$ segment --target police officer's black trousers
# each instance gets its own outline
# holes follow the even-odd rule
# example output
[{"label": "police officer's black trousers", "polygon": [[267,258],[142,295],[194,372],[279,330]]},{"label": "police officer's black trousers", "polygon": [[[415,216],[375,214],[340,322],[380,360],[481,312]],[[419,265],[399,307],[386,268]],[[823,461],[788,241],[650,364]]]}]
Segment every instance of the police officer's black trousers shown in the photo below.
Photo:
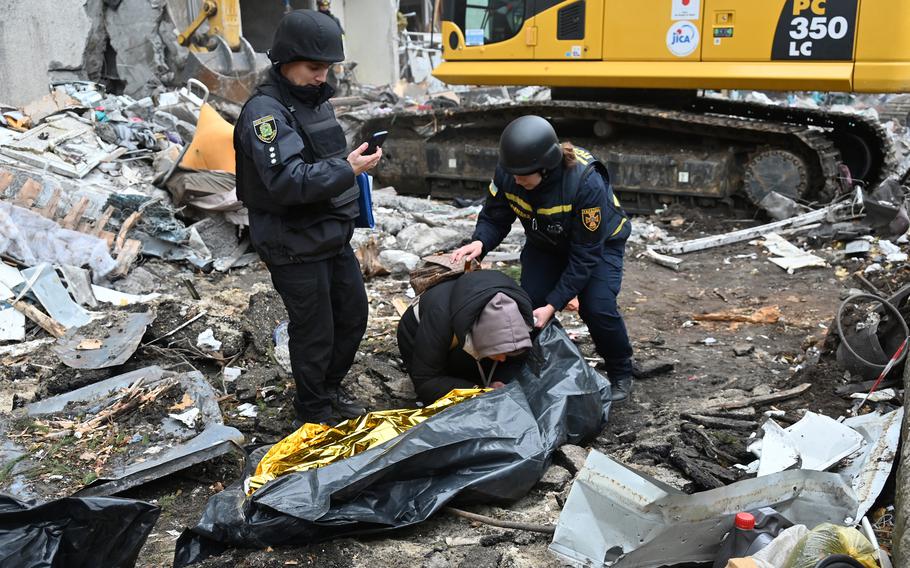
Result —
[{"label": "police officer's black trousers", "polygon": [[[618,309],[617,297],[621,289],[624,246],[605,246],[602,259],[593,270],[587,285],[579,294],[579,314],[588,327],[597,352],[604,359],[605,369],[612,381],[631,376],[632,370],[631,358],[632,350],[624,321]],[[567,256],[544,251],[527,243],[521,254],[522,273],[521,286],[530,296],[535,309],[546,305],[546,297],[556,286],[568,262]]]},{"label": "police officer's black trousers", "polygon": [[294,404],[299,418],[304,419],[325,415],[331,411],[329,394],[336,389],[352,365],[358,347],[366,329],[368,313],[368,302],[359,263],[348,246],[343,253],[326,260],[269,267],[273,284],[283,300],[289,316],[289,351],[297,392]]}]

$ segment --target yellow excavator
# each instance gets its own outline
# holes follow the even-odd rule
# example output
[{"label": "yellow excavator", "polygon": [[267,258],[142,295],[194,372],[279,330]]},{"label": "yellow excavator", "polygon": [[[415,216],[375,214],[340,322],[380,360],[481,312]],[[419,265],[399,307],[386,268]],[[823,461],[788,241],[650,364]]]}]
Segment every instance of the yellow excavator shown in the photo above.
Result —
[{"label": "yellow excavator", "polygon": [[245,103],[270,66],[265,53],[268,49],[277,23],[287,10],[309,7],[305,0],[167,0],[167,12],[177,31],[177,43],[188,49],[188,56],[178,82],[182,83],[191,78],[199,80],[216,96],[240,104]]},{"label": "yellow excavator", "polygon": [[[856,114],[828,111],[825,99],[820,106],[792,96],[793,91],[888,93],[910,92],[910,2],[901,0],[439,0],[443,60],[433,75],[452,85],[541,85],[551,87],[551,100],[540,102],[508,102],[492,107],[462,107],[398,114],[366,123],[364,130],[390,130],[378,176],[401,191],[445,196],[481,194],[495,168],[498,136],[506,122],[528,113],[541,114],[554,122],[561,137],[588,148],[609,165],[617,193],[629,210],[649,210],[672,199],[707,205],[758,203],[773,190],[798,201],[827,201],[856,182],[878,183],[888,168],[888,140],[879,123]],[[713,96],[705,90],[780,91],[777,105],[758,94],[746,101]]]}]

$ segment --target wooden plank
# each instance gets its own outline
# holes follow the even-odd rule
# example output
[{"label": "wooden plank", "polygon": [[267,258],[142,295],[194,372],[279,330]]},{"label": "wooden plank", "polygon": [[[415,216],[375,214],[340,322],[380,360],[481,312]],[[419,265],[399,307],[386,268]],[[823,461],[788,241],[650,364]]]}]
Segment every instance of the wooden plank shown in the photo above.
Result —
[{"label": "wooden plank", "polygon": [[63,336],[66,332],[66,328],[51,317],[45,314],[32,305],[22,301],[15,301],[12,306],[53,336],[58,338]]},{"label": "wooden plank", "polygon": [[724,418],[718,418],[696,414],[682,413],[681,418],[709,428],[718,429],[734,430],[746,432],[752,432],[758,428],[758,423],[751,420],[732,419]]},{"label": "wooden plank", "polygon": [[30,177],[22,186],[13,201],[17,205],[25,207],[31,207],[35,200],[42,190],[42,186]]},{"label": "wooden plank", "polygon": [[134,239],[127,239],[119,250],[116,258],[117,264],[115,268],[109,275],[115,277],[122,277],[129,273],[132,264],[141,252],[141,242]]},{"label": "wooden plank", "polygon": [[11,185],[14,178],[13,174],[10,172],[3,169],[0,173],[0,193],[4,192]]},{"label": "wooden plank", "polygon": [[89,204],[89,201],[87,197],[82,197],[79,201],[76,206],[72,208],[60,224],[63,228],[74,229],[78,221],[80,221]]},{"label": "wooden plank", "polygon": [[725,402],[712,406],[712,408],[726,409],[739,408],[749,406],[756,406],[773,402],[784,400],[798,396],[811,388],[812,383],[804,383],[792,388],[774,393]]},{"label": "wooden plank", "polygon": [[701,238],[688,241],[671,243],[654,247],[649,247],[659,254],[672,255],[688,253],[751,240],[775,231],[779,229],[809,225],[826,218],[828,214],[851,207],[851,202],[844,202],[835,204],[788,219],[728,233]]},{"label": "wooden plank", "polygon": [[61,197],[61,191],[59,187],[54,189],[53,193],[45,206],[38,211],[41,215],[49,219],[54,219]]},{"label": "wooden plank", "polygon": [[129,216],[124,222],[121,227],[116,238],[115,245],[115,251],[119,251],[123,248],[128,233],[138,221],[141,216],[141,212],[137,211]]},{"label": "wooden plank", "polygon": [[403,315],[410,305],[408,302],[401,298],[396,297],[392,299],[392,304],[396,310],[399,317],[403,316]]},{"label": "wooden plank", "polygon": [[[115,207],[109,206],[103,213],[95,222],[89,234],[96,236],[100,236],[115,211]],[[109,233],[111,234],[113,238],[113,234]]]}]

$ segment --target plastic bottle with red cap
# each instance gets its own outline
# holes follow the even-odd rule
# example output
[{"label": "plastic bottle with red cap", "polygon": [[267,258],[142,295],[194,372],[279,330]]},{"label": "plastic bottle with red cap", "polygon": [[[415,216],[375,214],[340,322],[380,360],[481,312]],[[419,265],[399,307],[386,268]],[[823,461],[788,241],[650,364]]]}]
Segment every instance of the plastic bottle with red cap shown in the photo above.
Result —
[{"label": "plastic bottle with red cap", "polygon": [[753,513],[747,512],[740,512],[735,515],[733,526],[722,542],[712,568],[724,568],[730,559],[749,557],[768,545],[781,531],[793,524],[773,509],[766,507],[757,510]]}]

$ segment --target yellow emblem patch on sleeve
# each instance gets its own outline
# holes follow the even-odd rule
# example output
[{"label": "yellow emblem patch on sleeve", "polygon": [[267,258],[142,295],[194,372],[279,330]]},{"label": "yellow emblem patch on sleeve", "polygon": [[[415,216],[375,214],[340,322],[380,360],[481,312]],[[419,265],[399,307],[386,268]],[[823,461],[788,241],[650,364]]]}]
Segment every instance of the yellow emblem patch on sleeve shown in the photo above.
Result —
[{"label": "yellow emblem patch on sleeve", "polygon": [[499,190],[494,181],[491,181],[489,185],[489,190],[490,194],[494,197],[497,195]]},{"label": "yellow emblem patch on sleeve", "polygon": [[593,207],[595,208],[582,209],[581,213],[582,217],[582,222],[586,229],[593,232],[597,230],[600,226],[602,217],[600,207]]}]

